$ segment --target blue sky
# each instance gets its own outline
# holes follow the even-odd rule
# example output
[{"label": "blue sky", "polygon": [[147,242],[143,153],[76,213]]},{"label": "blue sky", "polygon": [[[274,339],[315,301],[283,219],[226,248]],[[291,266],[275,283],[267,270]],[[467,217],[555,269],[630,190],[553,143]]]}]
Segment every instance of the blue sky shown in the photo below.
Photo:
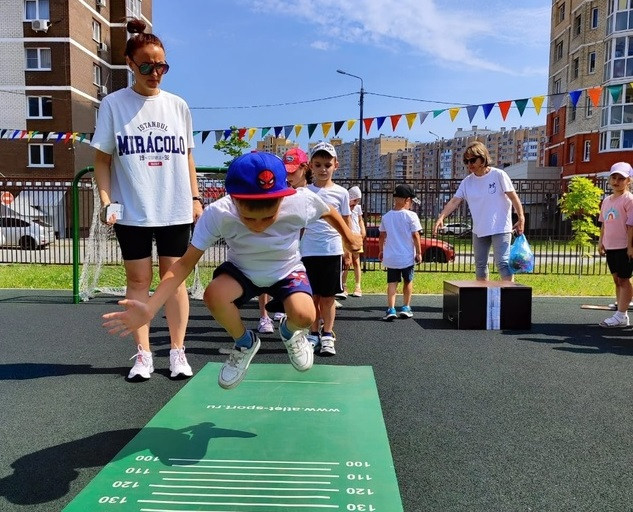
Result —
[{"label": "blue sky", "polygon": [[[301,124],[305,126],[296,140],[303,147],[322,138],[321,123],[358,119],[360,80],[336,73],[338,68],[363,78],[365,91],[364,114],[365,118],[420,112],[546,95],[551,1],[463,0],[236,0],[226,2],[219,0],[153,0],[153,31],[163,40],[171,68],[162,87],[183,97],[192,109],[195,130],[220,130],[234,125],[247,128]],[[465,106],[452,122],[447,111],[434,118],[431,113],[421,125],[418,118],[410,130],[403,116],[394,133],[389,118],[378,131],[375,122],[366,138],[387,135],[405,136],[412,141],[434,141],[429,131],[450,139],[458,128],[469,129],[473,125],[494,129],[545,124],[546,103],[538,116],[530,101],[522,117],[513,105],[505,121],[496,105],[486,120],[480,107],[471,124]],[[216,138],[212,133],[203,145],[197,135],[195,155],[197,165],[222,165],[226,157],[212,148]],[[358,121],[350,131],[345,123],[337,135],[350,142],[358,137]],[[312,137],[308,139],[307,123],[319,123]],[[255,146],[260,134],[259,130],[250,142]]]}]

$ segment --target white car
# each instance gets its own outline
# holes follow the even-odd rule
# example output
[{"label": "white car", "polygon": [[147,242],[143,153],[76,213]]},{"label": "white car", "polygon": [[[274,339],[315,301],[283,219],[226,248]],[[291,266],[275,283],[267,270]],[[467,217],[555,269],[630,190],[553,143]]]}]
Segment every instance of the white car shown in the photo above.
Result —
[{"label": "white car", "polygon": [[0,246],[17,246],[23,249],[33,249],[42,248],[55,241],[54,227],[40,220],[17,217],[0,217]]},{"label": "white car", "polygon": [[470,235],[472,231],[472,227],[466,223],[446,223],[442,228],[438,230],[439,233],[447,235],[454,235],[459,237],[466,236]]}]

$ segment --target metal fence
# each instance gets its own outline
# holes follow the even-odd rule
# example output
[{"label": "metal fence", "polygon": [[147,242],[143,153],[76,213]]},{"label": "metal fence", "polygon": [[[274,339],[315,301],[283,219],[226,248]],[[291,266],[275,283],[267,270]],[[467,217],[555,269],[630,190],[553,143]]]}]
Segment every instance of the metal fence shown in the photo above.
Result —
[{"label": "metal fence", "polygon": [[[0,181],[0,257],[0,263],[72,264],[76,253],[77,265],[83,261],[95,205],[94,186],[89,173],[75,180],[76,210],[73,210],[73,184],[68,182]],[[526,235],[535,254],[535,274],[608,274],[605,260],[597,254],[597,247],[583,254],[569,242],[572,236],[570,222],[563,219],[557,204],[565,188],[566,180],[512,180],[524,206],[526,218]],[[471,221],[465,202],[451,217],[445,220],[445,224],[459,224],[433,238],[432,226],[445,203],[453,196],[461,180],[415,180],[409,182],[417,191],[421,204],[413,205],[423,227],[423,242],[435,252],[427,253],[423,267],[427,271],[473,272],[474,265],[469,228]],[[370,245],[379,225],[381,216],[392,207],[394,187],[401,181],[364,179],[359,181],[345,180],[337,181],[344,187],[359,186],[362,192],[361,204],[368,233],[362,267],[367,271],[378,270],[380,266]],[[223,194],[222,183],[202,174],[199,179],[200,191],[208,204]],[[35,237],[40,225],[51,226],[55,233],[55,239],[50,243],[25,242],[25,237]],[[209,251],[202,261],[203,265],[215,266],[225,258],[225,246],[220,243],[213,251]],[[10,218],[18,218],[28,225],[16,230],[9,236],[10,227],[6,227]],[[121,264],[120,256],[113,241],[115,255],[110,261],[114,264]],[[76,229],[77,244],[73,247],[73,227]],[[605,190],[607,183],[605,179],[596,183]],[[454,250],[454,259],[449,257]],[[437,249],[441,246],[450,249]]]}]

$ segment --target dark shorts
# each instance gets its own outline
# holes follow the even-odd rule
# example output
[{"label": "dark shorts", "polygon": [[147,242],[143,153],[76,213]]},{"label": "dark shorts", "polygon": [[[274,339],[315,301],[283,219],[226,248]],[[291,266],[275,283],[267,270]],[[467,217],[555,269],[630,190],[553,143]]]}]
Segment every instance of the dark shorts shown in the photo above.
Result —
[{"label": "dark shorts", "polygon": [[[268,287],[261,287],[257,286],[238,268],[233,263],[225,262],[216,268],[213,274],[213,279],[223,274],[227,274],[238,282],[242,288],[243,292],[241,296],[233,302],[239,308],[254,297],[263,294],[269,294],[277,305],[273,310],[283,312],[283,301],[290,295],[298,292],[302,292],[312,296],[312,289],[306,273],[302,271],[293,272],[283,279]],[[268,311],[272,310],[267,307]]]},{"label": "dark shorts", "polygon": [[414,265],[401,269],[397,269],[387,268],[387,283],[398,283],[402,280],[406,283],[413,281],[414,277]]},{"label": "dark shorts", "polygon": [[137,260],[147,258],[152,256],[152,243],[155,239],[158,256],[173,257],[181,257],[186,251],[190,241],[191,233],[191,224],[187,224],[156,227],[147,227],[131,226],[115,223],[114,228],[124,260]]},{"label": "dark shorts", "polygon": [[314,295],[325,297],[333,297],[338,293],[342,292],[342,255],[336,255],[334,256],[307,256],[302,258]]},{"label": "dark shorts", "polygon": [[611,274],[615,274],[620,278],[630,278],[633,274],[633,260],[629,259],[626,249],[618,249],[614,250],[606,250],[606,260]]}]

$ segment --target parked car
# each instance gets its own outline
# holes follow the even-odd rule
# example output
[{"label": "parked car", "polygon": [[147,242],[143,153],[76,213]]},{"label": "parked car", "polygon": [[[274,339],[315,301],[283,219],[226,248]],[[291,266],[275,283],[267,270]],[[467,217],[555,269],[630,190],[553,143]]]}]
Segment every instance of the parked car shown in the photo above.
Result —
[{"label": "parked car", "polygon": [[[455,260],[455,252],[453,246],[444,241],[433,238],[428,238],[421,236],[421,253],[423,262],[433,262],[444,263]],[[364,241],[363,253],[361,257],[366,260],[370,260],[377,261],[379,252],[379,226],[366,226],[366,237]]]},{"label": "parked car", "polygon": [[0,217],[0,246],[17,246],[24,250],[42,248],[55,241],[55,234],[53,226],[45,222],[40,220],[15,217]]},{"label": "parked car", "polygon": [[465,223],[447,223],[442,228],[437,231],[442,234],[449,235],[454,235],[458,237],[464,237],[469,236],[472,232],[472,228],[469,224]]}]

